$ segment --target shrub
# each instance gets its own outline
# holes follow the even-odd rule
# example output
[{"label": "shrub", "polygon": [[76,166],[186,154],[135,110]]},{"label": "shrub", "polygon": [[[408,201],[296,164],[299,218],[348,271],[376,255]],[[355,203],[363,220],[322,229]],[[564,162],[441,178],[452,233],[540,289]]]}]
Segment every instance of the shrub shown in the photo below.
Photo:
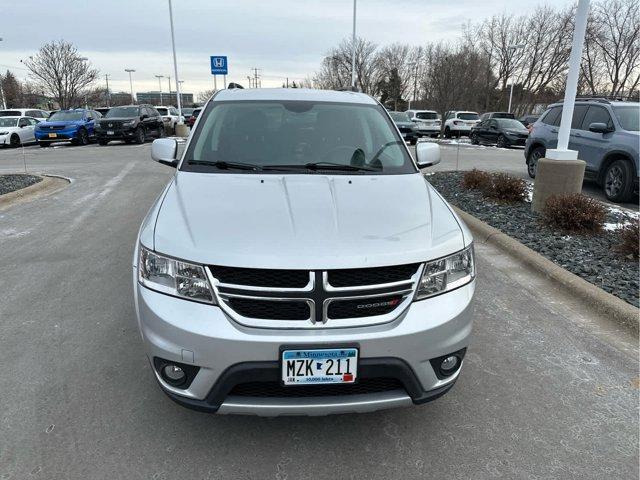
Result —
[{"label": "shrub", "polygon": [[479,190],[484,191],[491,183],[491,175],[485,172],[475,169],[464,173],[463,178],[462,184],[463,188],[471,190]]},{"label": "shrub", "polygon": [[483,190],[484,196],[498,200],[509,202],[514,202],[523,201],[527,195],[527,183],[522,179],[510,176],[504,173],[496,173],[491,175],[491,181]]},{"label": "shrub", "polygon": [[596,233],[602,230],[606,215],[606,209],[600,202],[584,195],[580,194],[569,194],[567,195],[554,195],[548,198],[543,209],[543,221],[549,225],[569,232],[582,233]]},{"label": "shrub", "polygon": [[637,219],[632,219],[632,221],[622,227],[619,231],[619,243],[614,249],[626,257],[630,257],[634,260],[639,260],[640,238],[640,221]]}]

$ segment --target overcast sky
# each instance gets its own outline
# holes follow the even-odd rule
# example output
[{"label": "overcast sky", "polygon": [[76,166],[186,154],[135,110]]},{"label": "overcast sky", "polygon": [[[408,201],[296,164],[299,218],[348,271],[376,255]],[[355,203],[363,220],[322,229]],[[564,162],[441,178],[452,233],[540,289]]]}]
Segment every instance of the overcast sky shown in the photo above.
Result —
[{"label": "overcast sky", "polygon": [[[261,68],[263,86],[280,86],[286,78],[299,80],[314,72],[326,51],[351,34],[353,0],[173,0],[179,73],[186,91],[195,93],[214,87],[209,68],[209,55],[228,55],[230,76],[226,80],[246,84],[251,67]],[[12,4],[4,7],[0,29],[0,68],[13,70],[22,79],[27,73],[19,60],[34,54],[43,43],[61,39],[72,42],[101,72],[103,84],[105,73],[110,75],[110,86],[113,91],[129,91],[127,68],[134,68],[134,91],[158,90],[156,75],[171,75],[174,89],[168,6],[168,0],[67,0],[52,3],[44,10],[41,0],[5,0]],[[572,0],[549,0],[545,2],[517,0],[358,0],[357,34],[380,44],[400,42],[416,45],[459,37],[464,23],[504,12],[526,13],[542,3],[560,7],[570,4]],[[162,87],[165,92],[169,86],[164,78]]]}]

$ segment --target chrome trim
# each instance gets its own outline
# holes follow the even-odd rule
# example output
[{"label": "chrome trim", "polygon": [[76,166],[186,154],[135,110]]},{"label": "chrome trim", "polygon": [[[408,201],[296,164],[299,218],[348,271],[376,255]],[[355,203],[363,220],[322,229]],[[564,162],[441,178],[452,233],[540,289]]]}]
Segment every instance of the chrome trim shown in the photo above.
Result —
[{"label": "chrome trim", "polygon": [[209,266],[205,266],[205,269],[210,273],[210,277],[217,286],[224,288],[231,288],[241,290],[261,291],[276,292],[294,292],[313,291],[315,284],[315,277],[313,271],[309,271],[309,281],[304,287],[296,288],[269,287],[251,286],[239,284],[233,284],[220,282],[211,272]]},{"label": "chrome trim", "polygon": [[239,414],[265,416],[296,415],[311,416],[317,416],[342,413],[359,413],[370,412],[378,410],[413,405],[412,400],[404,390],[399,389],[373,394],[365,394],[324,397],[285,398],[278,397],[270,398],[251,398],[235,396],[227,397],[220,407],[217,413],[224,414]]},{"label": "chrome trim", "polygon": [[[363,285],[346,287],[335,287],[330,284],[328,278],[328,271],[322,271],[322,278],[323,288],[328,292],[353,291],[371,290],[381,288],[387,288],[409,284],[414,282],[415,273],[409,278],[405,280],[400,281],[381,284]],[[417,271],[420,271],[420,266],[418,266]]]},{"label": "chrome trim", "polygon": [[[376,294],[342,297],[334,297],[323,300],[323,325],[330,321],[332,326],[337,323],[345,323],[346,320],[350,324],[355,321],[363,322],[367,325],[373,325],[390,322],[400,314],[411,302],[414,290],[412,289],[406,289],[382,294],[378,293]],[[339,319],[333,319],[329,317],[328,312],[329,305],[334,301],[347,300],[354,300],[370,298],[378,298],[394,295],[402,295],[403,299],[392,311],[386,314],[370,316]]]}]

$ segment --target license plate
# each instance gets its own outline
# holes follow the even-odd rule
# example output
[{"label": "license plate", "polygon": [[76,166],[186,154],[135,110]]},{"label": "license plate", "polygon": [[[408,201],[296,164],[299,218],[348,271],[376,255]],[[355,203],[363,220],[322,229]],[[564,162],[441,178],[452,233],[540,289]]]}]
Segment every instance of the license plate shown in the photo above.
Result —
[{"label": "license plate", "polygon": [[57,134],[55,133],[49,133],[48,136],[50,138],[57,138]]},{"label": "license plate", "polygon": [[107,131],[107,135],[114,135],[114,131]]},{"label": "license plate", "polygon": [[286,350],[282,352],[282,363],[281,377],[284,385],[303,385],[345,383],[355,383],[357,376],[358,349],[354,348],[346,348],[342,349]]}]

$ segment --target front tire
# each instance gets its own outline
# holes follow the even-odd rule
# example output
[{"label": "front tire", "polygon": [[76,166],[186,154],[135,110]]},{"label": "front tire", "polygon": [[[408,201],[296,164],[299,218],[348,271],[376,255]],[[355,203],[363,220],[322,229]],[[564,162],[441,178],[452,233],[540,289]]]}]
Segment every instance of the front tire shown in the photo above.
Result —
[{"label": "front tire", "polygon": [[470,135],[471,144],[475,145],[479,145],[479,141],[476,133],[474,132],[473,131]]},{"label": "front tire", "polygon": [[504,135],[499,135],[497,139],[496,147],[497,146],[499,148],[508,148],[507,140],[506,139]]},{"label": "front tire", "polygon": [[17,148],[21,146],[21,142],[19,136],[15,134],[12,134],[10,138],[10,143],[9,143],[11,148]]},{"label": "front tire", "polygon": [[82,129],[78,131],[77,138],[72,142],[74,145],[83,146],[88,144],[89,143],[89,139],[87,131],[83,129]]},{"label": "front tire", "polygon": [[146,137],[144,130],[141,126],[136,129],[135,136],[135,143],[140,144],[141,144],[145,143]]},{"label": "front tire", "polygon": [[538,160],[544,157],[545,153],[545,149],[542,147],[537,147],[531,151],[528,156],[527,161],[527,167],[528,175],[532,178],[536,178]]},{"label": "front tire", "polygon": [[627,160],[620,159],[611,163],[606,169],[604,176],[603,190],[607,199],[613,202],[620,203],[628,201],[632,198],[634,186],[633,181],[633,174],[631,165]]},{"label": "front tire", "polygon": [[444,134],[445,138],[450,139],[452,136],[451,131],[449,127],[446,127],[444,131]]}]

